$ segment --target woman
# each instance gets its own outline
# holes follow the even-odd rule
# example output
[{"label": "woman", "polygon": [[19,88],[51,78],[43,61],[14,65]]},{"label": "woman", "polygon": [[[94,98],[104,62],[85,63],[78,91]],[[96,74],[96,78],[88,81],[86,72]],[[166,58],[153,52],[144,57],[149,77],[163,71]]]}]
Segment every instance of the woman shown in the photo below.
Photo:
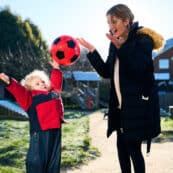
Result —
[{"label": "woman", "polygon": [[[107,11],[106,15],[110,33],[105,35],[111,41],[107,60],[104,62],[94,46],[82,38],[77,39],[80,44],[89,50],[87,56],[93,66],[100,75],[105,78],[110,78],[111,83],[108,119],[108,125],[107,136],[110,136],[113,131],[117,130],[117,144],[118,156],[122,173],[131,173],[131,165],[130,160],[132,160],[135,173],[145,173],[145,164],[141,149],[142,140],[148,140],[150,145],[151,139],[160,133],[160,125],[159,104],[158,95],[153,72],[152,50],[161,48],[163,44],[163,38],[157,33],[150,29],[138,26],[138,22],[133,22],[134,16],[130,9],[125,4],[119,4],[112,7]],[[148,144],[148,152],[150,147]]]}]

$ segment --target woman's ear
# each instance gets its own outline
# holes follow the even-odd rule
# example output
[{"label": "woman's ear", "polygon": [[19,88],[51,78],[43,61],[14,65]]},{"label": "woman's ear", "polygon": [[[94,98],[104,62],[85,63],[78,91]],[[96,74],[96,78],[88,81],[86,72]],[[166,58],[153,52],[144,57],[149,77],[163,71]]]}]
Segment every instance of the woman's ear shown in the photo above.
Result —
[{"label": "woman's ear", "polygon": [[128,19],[124,19],[126,20],[123,20],[124,25],[127,27],[129,26],[130,20]]}]

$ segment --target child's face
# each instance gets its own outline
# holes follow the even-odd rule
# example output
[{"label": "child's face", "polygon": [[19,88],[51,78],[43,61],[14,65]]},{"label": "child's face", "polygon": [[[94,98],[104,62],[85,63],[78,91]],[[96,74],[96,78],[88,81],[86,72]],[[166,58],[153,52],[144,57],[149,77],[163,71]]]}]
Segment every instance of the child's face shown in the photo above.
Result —
[{"label": "child's face", "polygon": [[48,87],[45,82],[46,81],[44,81],[40,78],[36,76],[31,80],[31,89],[34,90],[48,91]]}]

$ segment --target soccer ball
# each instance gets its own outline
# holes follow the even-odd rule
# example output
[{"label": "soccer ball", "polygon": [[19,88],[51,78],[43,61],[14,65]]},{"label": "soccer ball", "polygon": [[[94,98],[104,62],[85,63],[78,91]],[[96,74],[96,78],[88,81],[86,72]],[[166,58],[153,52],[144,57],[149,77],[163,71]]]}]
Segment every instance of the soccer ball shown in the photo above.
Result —
[{"label": "soccer ball", "polygon": [[67,35],[64,35],[57,37],[53,42],[51,46],[51,51],[50,49],[51,56],[59,65],[68,66],[73,64],[79,59],[80,53],[80,48],[78,43],[76,39],[75,39],[71,36]]}]

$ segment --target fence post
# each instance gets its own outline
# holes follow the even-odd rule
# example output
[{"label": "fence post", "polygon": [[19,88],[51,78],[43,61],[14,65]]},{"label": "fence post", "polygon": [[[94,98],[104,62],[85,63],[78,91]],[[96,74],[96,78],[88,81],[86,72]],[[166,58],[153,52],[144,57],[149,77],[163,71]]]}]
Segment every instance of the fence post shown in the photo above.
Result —
[{"label": "fence post", "polygon": [[92,107],[91,98],[92,97],[88,96],[87,101],[87,107],[89,111]]}]

